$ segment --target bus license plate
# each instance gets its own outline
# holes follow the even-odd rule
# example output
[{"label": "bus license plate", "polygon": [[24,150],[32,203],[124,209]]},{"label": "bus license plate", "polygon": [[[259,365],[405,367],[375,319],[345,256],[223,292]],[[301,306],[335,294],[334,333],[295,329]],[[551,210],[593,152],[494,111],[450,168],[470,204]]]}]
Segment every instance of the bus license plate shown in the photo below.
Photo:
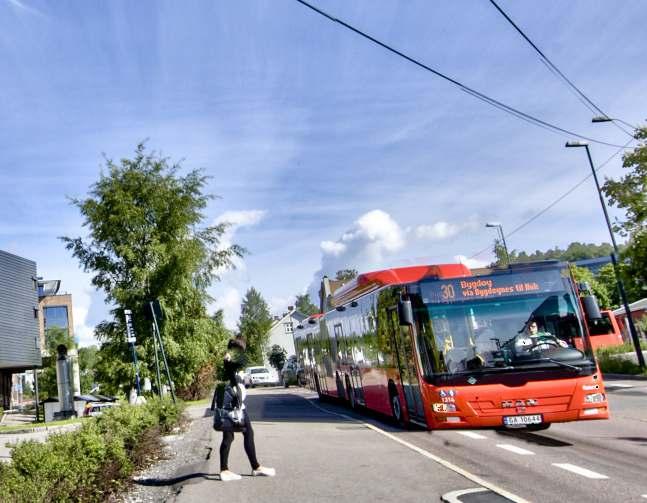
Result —
[{"label": "bus license plate", "polygon": [[542,423],[542,414],[537,414],[535,415],[506,416],[503,417],[503,421],[504,425],[509,426],[520,426],[532,424],[538,424]]}]

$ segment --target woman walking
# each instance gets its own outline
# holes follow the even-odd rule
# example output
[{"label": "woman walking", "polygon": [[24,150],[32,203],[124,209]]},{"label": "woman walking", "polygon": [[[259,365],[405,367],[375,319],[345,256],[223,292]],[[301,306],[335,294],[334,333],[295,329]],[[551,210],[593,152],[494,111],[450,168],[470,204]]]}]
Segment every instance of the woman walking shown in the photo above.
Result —
[{"label": "woman walking", "polygon": [[242,411],[243,419],[243,425],[236,429],[232,426],[223,427],[223,436],[220,448],[220,481],[227,481],[240,480],[242,476],[229,470],[228,461],[230,449],[234,439],[234,431],[242,431],[244,438],[244,448],[252,469],[252,476],[267,476],[271,477],[275,475],[275,469],[262,466],[257,459],[252,425],[245,406],[246,391],[237,374],[245,366],[245,355],[246,343],[240,335],[229,341],[223,364],[223,372],[224,382],[218,385],[212,401],[212,410],[218,401],[218,408],[229,405],[236,407]]}]

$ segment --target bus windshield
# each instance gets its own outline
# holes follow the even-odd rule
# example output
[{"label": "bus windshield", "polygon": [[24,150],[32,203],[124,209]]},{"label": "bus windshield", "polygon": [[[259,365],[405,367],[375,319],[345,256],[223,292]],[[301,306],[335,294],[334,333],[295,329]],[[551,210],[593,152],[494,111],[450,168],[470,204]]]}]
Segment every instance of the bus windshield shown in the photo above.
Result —
[{"label": "bus windshield", "polygon": [[495,275],[447,281],[431,282],[422,285],[423,301],[428,314],[433,341],[431,346],[436,348],[438,367],[435,372],[446,373],[473,372],[478,370],[513,369],[535,369],[542,366],[562,366],[577,370],[577,363],[589,363],[592,358],[589,348],[582,352],[575,348],[574,338],[583,337],[576,295],[570,286],[570,279],[562,277],[559,269]]}]

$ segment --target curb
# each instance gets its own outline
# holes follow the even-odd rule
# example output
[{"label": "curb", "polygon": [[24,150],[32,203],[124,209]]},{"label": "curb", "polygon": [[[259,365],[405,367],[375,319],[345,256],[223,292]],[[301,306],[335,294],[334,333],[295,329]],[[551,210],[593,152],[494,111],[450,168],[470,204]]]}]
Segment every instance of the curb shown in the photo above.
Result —
[{"label": "curb", "polygon": [[52,426],[46,426],[30,427],[18,429],[7,431],[0,431],[0,435],[9,435],[31,433],[41,432],[46,431],[50,431],[54,432],[60,430],[66,431],[67,430],[73,430],[84,423],[80,422],[78,423],[72,423],[68,425]]},{"label": "curb", "polygon": [[642,375],[624,374],[606,373],[602,373],[603,379],[609,378],[613,379],[634,380],[643,381],[647,381],[647,376]]}]

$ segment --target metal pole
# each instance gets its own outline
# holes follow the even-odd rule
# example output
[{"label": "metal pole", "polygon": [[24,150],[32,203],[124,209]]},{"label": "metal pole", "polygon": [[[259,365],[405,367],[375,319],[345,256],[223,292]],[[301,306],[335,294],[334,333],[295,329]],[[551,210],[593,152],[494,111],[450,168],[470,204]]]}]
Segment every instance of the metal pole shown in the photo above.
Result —
[{"label": "metal pole", "polygon": [[130,344],[132,352],[135,372],[135,383],[137,391],[137,396],[141,396],[140,380],[138,368],[138,364],[136,352],[135,344],[131,342]]},{"label": "metal pole", "polygon": [[37,368],[34,367],[33,371],[34,373],[34,387],[35,395],[36,417],[36,422],[40,422],[39,411],[39,394],[38,379],[38,375]]},{"label": "metal pole", "polygon": [[155,325],[152,323],[151,325],[153,337],[154,350],[156,370],[156,376],[158,393],[161,398],[162,395],[161,380],[158,355],[157,342],[155,329]]},{"label": "metal pole", "polygon": [[629,330],[636,353],[638,364],[641,369],[645,369],[645,360],[640,345],[640,341],[634,324],[621,277],[616,258],[619,254],[618,249],[604,200],[599,184],[596,171],[592,160],[588,144],[585,146],[587,155],[592,172],[594,180],[609,232],[614,250],[614,252],[611,256],[615,274],[623,305],[626,313],[626,317]]},{"label": "metal pole", "polygon": [[505,239],[503,230],[502,225],[499,225],[498,228],[500,232],[501,238],[504,248],[506,259],[507,265],[509,268],[510,264],[510,259],[507,246]]},{"label": "metal pole", "polygon": [[173,383],[171,379],[169,368],[165,354],[163,343],[159,329],[153,304],[153,301],[149,302],[154,324],[156,331],[166,371],[172,398],[173,402],[176,403],[176,401]]}]

